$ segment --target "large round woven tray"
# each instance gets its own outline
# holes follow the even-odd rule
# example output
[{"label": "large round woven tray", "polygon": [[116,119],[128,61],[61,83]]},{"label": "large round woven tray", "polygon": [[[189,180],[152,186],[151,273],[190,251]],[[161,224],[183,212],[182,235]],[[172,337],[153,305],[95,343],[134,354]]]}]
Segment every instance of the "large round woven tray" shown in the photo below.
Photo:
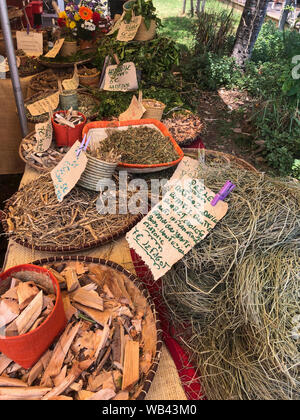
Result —
[{"label": "large round woven tray", "polygon": [[[28,110],[26,105],[28,105],[46,97],[58,91],[55,90],[46,90],[41,93],[37,93],[26,99],[25,104],[25,109],[27,121],[33,124],[44,122],[49,118],[49,113],[42,114],[37,117],[32,116]],[[84,104],[84,98],[92,98],[95,103],[95,107],[99,107],[100,103],[99,99],[95,98],[95,96],[87,92],[83,89],[79,89],[78,92],[79,99]],[[92,109],[90,113],[85,113],[81,111],[81,106],[78,110],[84,114],[88,120],[92,121],[96,119],[98,115],[98,112]]]},{"label": "large round woven tray", "polygon": [[[132,388],[130,392],[130,400],[144,400],[150,388],[156,373],[159,364],[163,342],[162,341],[162,332],[157,311],[148,291],[140,280],[134,275],[126,270],[121,266],[111,261],[96,258],[81,256],[56,256],[34,261],[32,264],[58,270],[59,264],[67,265],[63,268],[74,268],[76,271],[76,264],[81,263],[88,269],[95,265],[100,269],[105,270],[104,273],[115,275],[118,282],[120,293],[127,295],[137,311],[142,308],[144,314],[142,326],[142,336],[139,342],[143,342],[143,352],[151,354],[152,358],[148,366],[140,376],[139,380]],[[92,281],[101,286],[106,282],[106,276],[98,282],[95,273],[92,280],[86,280],[86,274],[78,275],[79,283],[84,276],[82,286]],[[84,375],[92,374],[93,370],[84,371]],[[121,296],[113,295],[118,299],[126,296]],[[142,355],[140,355],[140,362],[142,359]]]},{"label": "large round woven tray", "polygon": [[[95,239],[86,233],[83,227],[81,234],[85,233],[83,241],[78,246],[66,245],[54,245],[53,240],[51,245],[47,244],[47,246],[37,245],[32,239],[30,241],[20,237],[15,237],[9,227],[9,218],[11,209],[15,210],[14,205],[15,201],[19,200],[22,217],[27,217],[27,211],[22,200],[22,194],[27,194],[31,191],[36,191],[38,187],[39,183],[47,184],[52,182],[49,174],[41,176],[35,180],[27,184],[12,196],[6,203],[4,211],[0,211],[0,219],[2,223],[4,232],[9,236],[17,243],[28,248],[46,252],[57,253],[72,253],[94,248],[101,246],[119,238],[126,233],[140,221],[142,217],[140,213],[135,215],[131,214],[120,215],[120,221],[121,227],[117,227],[110,223],[108,217],[104,220],[99,216],[99,222],[101,219],[101,226],[105,227],[105,232],[110,229],[109,233],[103,233]],[[57,222],[59,215],[59,207],[61,204],[61,215],[63,214],[65,219],[67,217],[65,207],[67,198],[73,193],[79,196],[83,203],[81,210],[87,212],[88,206],[99,197],[99,193],[90,191],[76,185],[71,192],[65,197],[62,203],[57,202],[56,208],[56,212],[53,216],[53,223]],[[40,212],[42,208],[48,208],[49,204],[42,202],[37,203],[38,209],[30,208],[31,211],[36,211]],[[47,195],[46,190],[40,194],[39,200],[43,200],[43,194]],[[71,231],[74,227],[72,223],[67,232]],[[65,221],[65,225],[69,225],[70,221]],[[42,232],[39,232],[39,237]],[[78,237],[81,238],[80,234]]]},{"label": "large round woven tray", "polygon": [[193,158],[198,159],[199,155],[202,156],[205,161],[213,161],[215,164],[234,163],[237,167],[254,172],[259,173],[259,171],[252,165],[244,160],[233,155],[228,154],[218,151],[211,150],[201,149],[194,150],[184,149],[185,156],[189,156]]},{"label": "large round woven tray", "polygon": [[44,60],[38,59],[39,63],[45,67],[50,68],[56,69],[60,69],[65,68],[72,67],[76,64],[78,66],[82,64],[85,64],[91,61],[92,61],[93,57],[91,55],[91,57],[75,62],[52,62]]}]

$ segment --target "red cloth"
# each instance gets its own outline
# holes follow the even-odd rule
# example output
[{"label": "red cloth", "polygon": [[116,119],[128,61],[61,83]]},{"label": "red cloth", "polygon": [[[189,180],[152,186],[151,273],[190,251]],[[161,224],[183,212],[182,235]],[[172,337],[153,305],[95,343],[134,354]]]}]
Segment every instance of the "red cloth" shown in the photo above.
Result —
[{"label": "red cloth", "polygon": [[205,399],[202,391],[201,382],[197,379],[199,375],[198,375],[196,370],[189,361],[189,356],[179,344],[171,335],[172,326],[170,326],[167,316],[167,310],[161,297],[161,280],[155,281],[149,269],[140,257],[136,253],[133,249],[130,249],[132,260],[134,264],[137,275],[147,288],[159,314],[164,341],[174,361],[186,395],[189,400],[194,400]]},{"label": "red cloth", "polygon": [[204,143],[203,143],[201,138],[199,137],[197,137],[195,141],[191,144],[187,146],[184,146],[184,148],[203,149],[205,148]]}]

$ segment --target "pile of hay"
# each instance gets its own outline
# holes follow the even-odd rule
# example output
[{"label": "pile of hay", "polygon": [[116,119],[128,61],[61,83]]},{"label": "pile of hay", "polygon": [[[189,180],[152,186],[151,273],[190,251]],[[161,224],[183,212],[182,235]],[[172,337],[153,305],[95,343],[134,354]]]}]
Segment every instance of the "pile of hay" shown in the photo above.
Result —
[{"label": "pile of hay", "polygon": [[298,183],[273,180],[265,176],[227,166],[223,167],[206,166],[199,175],[210,189],[217,192],[228,179],[238,186],[228,199],[229,211],[222,221],[218,223],[210,235],[173,267],[162,280],[164,299],[169,309],[171,319],[179,335],[179,340],[186,348],[199,371],[200,379],[208,399],[261,400],[300,399],[300,231],[300,187]]}]

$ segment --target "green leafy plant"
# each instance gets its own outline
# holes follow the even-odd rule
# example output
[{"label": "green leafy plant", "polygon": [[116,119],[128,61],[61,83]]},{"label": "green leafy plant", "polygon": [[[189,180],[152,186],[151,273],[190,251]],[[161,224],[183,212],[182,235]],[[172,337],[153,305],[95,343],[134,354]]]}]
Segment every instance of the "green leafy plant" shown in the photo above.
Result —
[{"label": "green leafy plant", "polygon": [[158,17],[156,13],[156,9],[153,4],[152,0],[134,0],[124,3],[125,14],[124,19],[128,24],[131,20],[134,13],[135,16],[143,16],[146,28],[149,30],[151,24],[151,20],[154,20],[156,22],[157,26],[161,26],[161,21]]},{"label": "green leafy plant", "polygon": [[300,159],[295,159],[292,167],[292,173],[293,177],[294,177],[298,180],[300,181]]}]

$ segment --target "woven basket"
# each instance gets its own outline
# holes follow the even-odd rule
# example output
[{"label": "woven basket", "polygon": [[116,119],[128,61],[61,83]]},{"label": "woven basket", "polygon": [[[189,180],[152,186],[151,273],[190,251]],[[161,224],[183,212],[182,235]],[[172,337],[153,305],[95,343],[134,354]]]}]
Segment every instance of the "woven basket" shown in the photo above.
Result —
[{"label": "woven basket", "polygon": [[[15,242],[27,248],[45,252],[58,253],[73,253],[99,247],[121,237],[134,227],[142,218],[143,214],[138,214],[129,216],[122,227],[115,227],[112,232],[104,234],[96,240],[87,240],[80,247],[68,246],[60,246],[56,245],[50,246],[39,246],[25,239],[14,239]],[[0,220],[2,224],[4,233],[5,232],[8,237],[10,234],[9,228],[7,223],[7,219],[9,212],[9,207],[15,202],[15,194],[17,194],[25,188],[36,188],[36,184],[39,183],[43,176],[49,177],[50,175],[43,175],[23,187],[8,200],[3,211],[0,210]],[[93,194],[93,200],[97,195],[97,193],[90,193]],[[81,188],[76,186],[75,188]]]},{"label": "woven basket", "polygon": [[139,41],[147,41],[151,40],[155,37],[156,33],[156,24],[155,20],[151,20],[150,26],[148,30],[145,24],[144,19],[144,17],[140,26],[134,39],[134,40]]},{"label": "woven basket", "polygon": [[151,347],[153,356],[152,360],[152,364],[145,376],[141,378],[138,384],[133,397],[132,398],[136,400],[144,400],[150,388],[158,368],[163,344],[162,339],[162,331],[160,326],[160,322],[157,311],[148,291],[140,280],[133,274],[124,269],[123,267],[114,262],[96,258],[80,256],[55,256],[36,261],[32,264],[39,266],[50,265],[57,263],[67,263],[67,265],[74,265],[77,261],[82,262],[86,265],[93,264],[101,265],[109,268],[123,275],[124,286],[133,302],[144,301],[148,317],[151,321],[156,332],[153,336],[157,335],[155,340],[149,340],[148,347]]},{"label": "woven basket", "polygon": [[97,72],[97,73],[90,75],[83,75],[79,74],[79,84],[85,86],[94,87],[98,87],[100,79],[100,72]]},{"label": "woven basket", "polygon": [[154,99],[144,99],[142,102],[143,105],[146,110],[146,111],[143,116],[142,119],[155,119],[160,121],[162,118],[164,110],[167,106],[161,102]]}]

